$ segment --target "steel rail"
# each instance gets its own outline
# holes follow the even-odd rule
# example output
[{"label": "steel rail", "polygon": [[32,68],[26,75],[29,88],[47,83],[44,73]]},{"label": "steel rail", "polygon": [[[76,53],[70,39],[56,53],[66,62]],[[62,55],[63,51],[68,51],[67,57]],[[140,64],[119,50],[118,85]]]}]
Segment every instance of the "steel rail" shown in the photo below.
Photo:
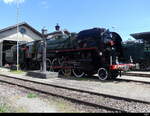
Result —
[{"label": "steel rail", "polygon": [[[112,95],[100,93],[95,92],[91,91],[85,90],[74,88],[71,87],[61,86],[57,84],[58,85],[54,84],[56,85],[53,84],[41,82],[39,82],[27,79],[19,78],[5,75],[1,74],[0,75],[0,76],[4,76],[4,77],[16,79],[24,81],[33,83],[40,84],[48,86],[52,86],[53,87],[65,89],[73,91],[82,92],[86,93],[100,96],[107,97],[118,100],[123,100],[129,102],[135,102],[147,104],[150,104],[150,102],[148,101],[146,101],[135,99],[123,97]],[[131,80],[127,80],[127,79],[124,81],[133,81]],[[134,81],[137,82],[141,82],[139,81]],[[117,80],[121,80],[123,79],[119,79]],[[147,83],[149,84],[148,81]]]},{"label": "steel rail", "polygon": [[[57,97],[58,97],[71,101],[75,102],[79,104],[82,104],[98,108],[107,110],[120,113],[127,113],[129,112],[119,109],[110,107],[97,104],[88,102],[82,100],[76,99],[66,96],[60,95],[53,93],[52,93],[49,91],[45,91],[41,89],[33,88],[30,87],[32,86],[29,86],[21,84],[16,83],[11,81],[12,82],[8,81],[8,79],[11,79],[15,80],[18,79],[18,80],[31,82],[33,85],[34,83],[38,84],[34,81],[30,81],[23,79],[13,78],[15,77],[11,78],[13,77],[9,78],[11,77],[9,76],[4,77],[7,78],[7,80],[4,79],[0,78],[0,82],[1,82],[13,85],[18,85],[16,86],[22,87],[26,89],[34,91],[45,94],[51,95]],[[58,86],[59,88],[61,87],[59,86]],[[57,87],[56,85],[55,87]],[[63,86],[62,88],[64,88]]]},{"label": "steel rail", "polygon": [[142,81],[138,80],[134,80],[126,79],[117,78],[115,81],[128,82],[134,82],[143,84],[147,84],[150,85],[150,82]]},{"label": "steel rail", "polygon": [[138,79],[138,75],[139,77],[150,78],[150,74],[137,73],[125,73],[122,75],[129,76],[136,76]]}]

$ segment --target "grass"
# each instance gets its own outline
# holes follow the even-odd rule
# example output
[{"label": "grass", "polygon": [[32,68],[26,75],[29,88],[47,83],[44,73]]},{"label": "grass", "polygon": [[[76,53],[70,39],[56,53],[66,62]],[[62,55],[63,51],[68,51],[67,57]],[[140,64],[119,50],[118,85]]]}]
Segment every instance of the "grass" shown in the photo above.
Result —
[{"label": "grass", "polygon": [[38,97],[37,94],[31,93],[30,92],[27,96],[27,98],[34,98]]},{"label": "grass", "polygon": [[4,104],[0,104],[0,113],[14,113],[12,112],[20,113],[27,112],[27,110],[23,107],[15,107],[8,105]]},{"label": "grass", "polygon": [[74,106],[73,104],[72,106],[72,102],[64,99],[62,98],[50,96],[48,96],[48,97],[47,101],[48,99],[47,103],[50,104],[50,105],[55,107],[57,112],[62,113],[70,113],[79,112]]},{"label": "grass", "polygon": [[5,113],[10,111],[10,109],[7,105],[3,104],[3,106],[1,103],[0,108],[0,113]]},{"label": "grass", "polygon": [[10,72],[15,74],[19,74],[26,73],[24,71],[20,70],[16,71],[18,70],[11,70]]},{"label": "grass", "polygon": [[60,101],[56,101],[55,104],[57,106],[58,110],[58,112],[67,113],[76,113],[81,112],[74,107],[76,106],[73,106],[73,105],[69,103],[69,101],[62,100]]},{"label": "grass", "polygon": [[19,113],[23,113],[28,112],[24,107],[20,107],[15,109],[17,110],[14,112]]}]

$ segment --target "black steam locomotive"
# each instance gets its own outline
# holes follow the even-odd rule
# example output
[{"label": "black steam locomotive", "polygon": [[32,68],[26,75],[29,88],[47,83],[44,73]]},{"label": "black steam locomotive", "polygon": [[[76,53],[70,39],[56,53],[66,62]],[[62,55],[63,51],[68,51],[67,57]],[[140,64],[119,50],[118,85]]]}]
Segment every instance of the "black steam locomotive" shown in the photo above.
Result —
[{"label": "black steam locomotive", "polygon": [[[76,77],[81,77],[85,75],[89,75],[98,74],[99,79],[102,80],[113,79],[117,78],[120,73],[121,75],[121,71],[128,70],[134,66],[132,63],[123,63],[123,60],[122,40],[120,36],[115,32],[110,32],[110,31],[103,28],[94,28],[92,29],[84,30],[78,33],[79,34],[73,33],[71,33],[67,31],[57,31],[48,35],[46,42],[47,40],[47,47],[46,45],[47,52],[46,57],[47,55],[47,70],[52,71],[58,72],[66,76],[74,74],[73,75]],[[35,41],[28,43],[19,45],[19,50],[20,54],[19,59],[20,66],[23,70],[25,68],[30,69],[28,68],[35,69],[40,69],[40,65],[42,61],[42,57],[43,43],[42,41]],[[6,51],[6,58],[8,63],[11,64],[16,64],[16,46],[12,46],[11,50]]]}]

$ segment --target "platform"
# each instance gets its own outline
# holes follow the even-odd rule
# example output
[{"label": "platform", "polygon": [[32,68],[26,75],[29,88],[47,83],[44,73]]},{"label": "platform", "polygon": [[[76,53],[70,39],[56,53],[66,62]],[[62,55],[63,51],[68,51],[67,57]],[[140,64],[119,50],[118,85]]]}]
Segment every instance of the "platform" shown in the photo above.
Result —
[{"label": "platform", "polygon": [[128,72],[122,74],[124,75],[131,76],[135,76],[146,77],[150,77],[150,71],[132,71]]},{"label": "platform", "polygon": [[43,72],[39,70],[35,71],[30,71],[26,73],[26,76],[31,76],[29,77],[37,78],[46,79],[54,77],[58,77],[58,73],[54,72]]}]

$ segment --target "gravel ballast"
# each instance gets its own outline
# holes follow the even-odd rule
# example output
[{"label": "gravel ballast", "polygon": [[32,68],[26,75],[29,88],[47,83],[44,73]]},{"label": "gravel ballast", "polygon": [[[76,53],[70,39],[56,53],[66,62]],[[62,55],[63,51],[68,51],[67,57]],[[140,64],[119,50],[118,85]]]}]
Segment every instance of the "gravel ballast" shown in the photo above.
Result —
[{"label": "gravel ballast", "polygon": [[[4,84],[0,82],[0,105],[5,105],[9,108],[8,109],[4,111],[7,113],[12,112],[26,112],[35,113],[33,112],[40,113],[68,113],[72,112],[87,113],[108,113],[108,111],[106,110],[101,109],[93,107],[87,106],[86,106],[83,104],[78,104],[70,102],[61,98],[59,98],[43,94],[39,94],[39,93],[27,90],[23,88],[17,86],[6,84]],[[29,93],[32,93],[37,95],[37,97],[33,98],[29,98],[27,97]],[[111,113],[110,111],[109,113]]]},{"label": "gravel ballast", "polygon": [[[74,99],[76,99],[90,103],[92,103],[103,106],[119,109],[127,112],[135,112],[142,113],[140,112],[148,113],[150,108],[150,104],[141,103],[137,102],[131,102],[124,100],[120,100],[108,97],[104,97],[100,95],[95,95],[87,93],[84,93],[76,91],[69,90],[61,88],[54,87],[47,85],[37,84],[30,82],[26,82],[19,80],[15,80],[15,84],[16,83],[20,85],[25,85],[23,84],[30,86],[32,88],[36,88],[34,89],[41,90],[47,92],[49,92],[53,94],[55,94],[59,96],[65,96],[70,97]],[[5,78],[5,80],[14,81],[14,79],[11,79]],[[102,109],[101,111],[103,111]],[[2,80],[2,77],[1,78]]]},{"label": "gravel ballast", "polygon": [[[91,90],[89,91],[111,94],[115,94],[115,96],[125,96],[126,98],[139,99],[146,101],[149,100],[149,94],[150,85],[148,84],[139,83],[135,82],[118,81],[104,82],[100,82],[93,80],[78,80],[62,78],[51,78],[53,79],[41,80],[39,81],[42,82],[48,82],[53,84],[76,88],[80,89],[81,88],[87,90]],[[12,86],[8,85],[9,87],[10,88],[6,88],[8,92],[9,100],[12,101],[14,100],[20,107],[20,103],[24,106],[28,106],[27,108],[21,108],[21,110],[30,112],[36,112],[36,109],[41,112],[48,112],[47,110],[50,104],[51,110],[48,111],[51,112],[97,112],[104,113],[102,112],[107,112],[109,111],[103,109],[87,106],[83,104],[72,103],[72,102],[59,98],[46,95],[42,94],[46,97],[46,101],[42,101],[45,100],[45,99],[39,99],[39,93],[37,93],[38,95],[38,99],[37,97],[31,100],[26,97],[29,92],[26,90],[22,88],[16,86]],[[95,95],[87,93],[82,93],[80,92],[67,90],[54,87],[46,86],[41,85],[43,84],[33,84],[29,82],[19,82],[17,79],[16,83],[20,83],[20,85],[23,85],[23,83],[30,86],[31,88],[39,90],[42,89],[47,92],[53,93],[58,95],[62,95],[73,98],[93,103],[100,105],[105,105],[110,107],[119,109],[134,113],[149,113],[150,111],[150,104],[141,103],[137,102],[122,100],[112,99],[112,98]],[[25,95],[20,97],[21,94],[13,92],[18,95],[12,98],[12,93],[10,92],[12,88],[18,89],[14,91],[20,92],[17,90],[21,90]],[[46,109],[44,110],[39,110],[41,106],[43,106],[44,105],[43,109]],[[39,107],[37,108],[33,109],[32,109],[34,105]],[[54,101],[58,101],[55,105]],[[30,106],[29,105],[29,103],[34,104]],[[28,101],[25,104],[24,101]],[[26,77],[24,78],[28,78],[30,77]],[[13,79],[9,81],[13,81]],[[37,103],[37,101],[39,102],[41,103]],[[53,101],[51,102],[49,103],[49,101]],[[62,108],[57,108],[60,107]]]}]

